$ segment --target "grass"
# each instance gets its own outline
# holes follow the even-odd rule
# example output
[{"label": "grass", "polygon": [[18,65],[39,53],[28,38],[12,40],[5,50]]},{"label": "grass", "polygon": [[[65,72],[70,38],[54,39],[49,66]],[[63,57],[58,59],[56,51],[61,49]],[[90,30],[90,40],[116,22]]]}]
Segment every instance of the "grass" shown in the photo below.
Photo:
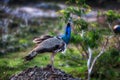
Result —
[{"label": "grass", "polygon": [[[13,75],[14,74],[20,73],[19,72],[24,70],[28,68],[36,66],[43,67],[50,63],[50,53],[42,54],[39,55],[31,61],[29,62],[24,62],[23,57],[27,55],[28,53],[32,48],[29,48],[25,50],[20,52],[14,53],[9,53],[6,55],[0,56],[0,72],[1,70],[0,75],[0,80],[5,80],[9,79],[9,77]],[[54,62],[55,67],[61,69],[66,72],[71,74],[76,77],[80,77],[81,76],[80,73],[81,69],[82,71],[81,67],[77,66],[72,66],[74,67],[67,65],[66,61],[65,61],[62,59],[60,59],[60,56],[64,54],[58,53],[55,57],[55,64]]]}]

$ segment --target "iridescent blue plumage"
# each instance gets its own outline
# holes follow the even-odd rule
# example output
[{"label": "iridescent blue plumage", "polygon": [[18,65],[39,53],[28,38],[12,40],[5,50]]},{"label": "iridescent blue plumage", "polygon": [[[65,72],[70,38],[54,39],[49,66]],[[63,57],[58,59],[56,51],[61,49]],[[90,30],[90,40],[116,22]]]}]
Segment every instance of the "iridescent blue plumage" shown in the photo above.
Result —
[{"label": "iridescent blue plumage", "polygon": [[113,28],[114,32],[116,33],[120,33],[120,25],[115,25]]},{"label": "iridescent blue plumage", "polygon": [[66,27],[65,32],[62,36],[63,41],[67,44],[69,43],[71,36],[71,26],[69,22]]}]

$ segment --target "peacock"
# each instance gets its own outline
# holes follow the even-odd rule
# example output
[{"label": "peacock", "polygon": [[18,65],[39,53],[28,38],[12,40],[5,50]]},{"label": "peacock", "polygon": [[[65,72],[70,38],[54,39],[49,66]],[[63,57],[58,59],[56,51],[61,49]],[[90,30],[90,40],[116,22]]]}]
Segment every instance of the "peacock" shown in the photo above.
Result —
[{"label": "peacock", "polygon": [[45,35],[34,39],[33,42],[37,44],[37,46],[31,51],[30,52],[27,56],[24,57],[25,61],[29,61],[33,59],[33,58],[39,54],[46,53],[44,52],[48,52],[52,53],[51,56],[50,61],[52,62],[50,62],[53,72],[54,70],[54,57],[56,54],[56,53],[60,52],[64,52],[66,50],[66,46],[69,44],[71,36],[71,32],[72,20],[69,20],[66,26],[64,34],[56,36]]},{"label": "peacock", "polygon": [[120,25],[115,25],[113,28],[113,29],[116,34],[120,34]]}]

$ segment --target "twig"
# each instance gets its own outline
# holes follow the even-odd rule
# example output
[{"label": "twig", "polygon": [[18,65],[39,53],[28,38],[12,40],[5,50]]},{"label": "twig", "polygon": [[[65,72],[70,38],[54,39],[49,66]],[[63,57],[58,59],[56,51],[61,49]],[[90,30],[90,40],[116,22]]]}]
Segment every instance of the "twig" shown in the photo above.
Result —
[{"label": "twig", "polygon": [[105,49],[106,45],[107,46],[109,38],[108,37],[104,46],[103,44],[103,46],[100,53],[96,56],[91,65],[90,72],[92,70],[95,63],[98,58],[104,53]]}]

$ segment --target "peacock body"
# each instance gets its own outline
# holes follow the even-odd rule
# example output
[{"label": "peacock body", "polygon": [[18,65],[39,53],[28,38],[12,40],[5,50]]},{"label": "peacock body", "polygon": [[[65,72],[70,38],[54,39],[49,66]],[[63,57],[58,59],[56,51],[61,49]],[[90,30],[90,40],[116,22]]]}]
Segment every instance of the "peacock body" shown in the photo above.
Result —
[{"label": "peacock body", "polygon": [[33,49],[34,51],[42,53],[45,52],[58,52],[66,50],[65,49],[65,45],[66,45],[64,41],[60,38],[56,37],[52,37],[50,38],[49,38],[45,40],[38,44],[36,48]]},{"label": "peacock body", "polygon": [[36,38],[32,41],[38,45],[31,51],[30,52],[25,58],[26,61],[32,60],[37,54],[39,54],[47,52],[51,52],[52,53],[51,58],[51,65],[53,66],[54,59],[54,55],[59,52],[63,52],[66,48],[66,44],[67,46],[70,40],[71,32],[71,26],[70,22],[68,22],[66,28],[65,29],[65,33],[63,35],[57,36],[53,36],[47,35],[37,38]]}]

